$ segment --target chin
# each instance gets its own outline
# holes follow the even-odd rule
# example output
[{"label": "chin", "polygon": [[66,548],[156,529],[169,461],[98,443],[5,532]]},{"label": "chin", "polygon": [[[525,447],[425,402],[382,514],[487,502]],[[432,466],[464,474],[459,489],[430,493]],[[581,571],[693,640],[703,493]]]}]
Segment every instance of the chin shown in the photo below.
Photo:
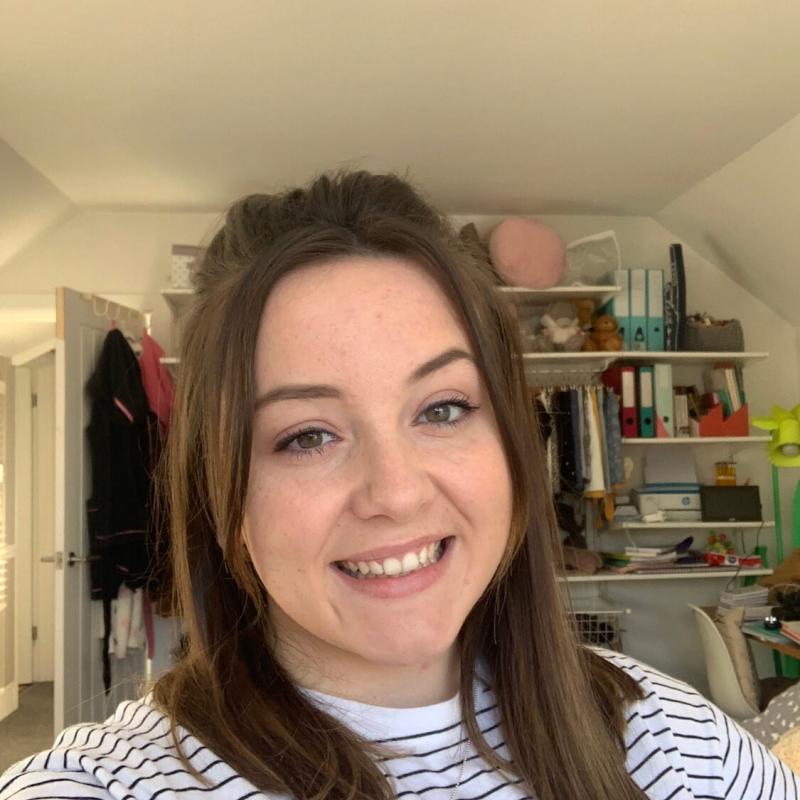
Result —
[{"label": "chin", "polygon": [[390,667],[407,667],[420,666],[438,661],[449,653],[456,641],[458,633],[457,627],[455,630],[419,631],[397,632],[388,631],[380,637],[374,637],[367,647],[358,649],[357,655],[370,662]]}]

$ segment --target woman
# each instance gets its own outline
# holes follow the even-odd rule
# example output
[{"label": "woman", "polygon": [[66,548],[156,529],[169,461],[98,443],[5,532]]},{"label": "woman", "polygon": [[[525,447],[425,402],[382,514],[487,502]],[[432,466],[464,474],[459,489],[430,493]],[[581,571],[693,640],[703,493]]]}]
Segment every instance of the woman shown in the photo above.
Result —
[{"label": "woman", "polygon": [[197,304],[185,332],[181,379],[165,465],[177,600],[188,631],[187,652],[144,701],[122,705],[110,721],[66,730],[53,750],[16,765],[0,784],[1,798],[74,797],[379,798],[581,798],[796,797],[798,785],[788,770],[691,689],[620,655],[579,647],[567,621],[555,575],[558,539],[518,351],[515,321],[494,290],[489,272],[459,243],[444,219],[399,178],[361,173],[319,178],[304,190],[246,198],[231,209],[197,276]]}]

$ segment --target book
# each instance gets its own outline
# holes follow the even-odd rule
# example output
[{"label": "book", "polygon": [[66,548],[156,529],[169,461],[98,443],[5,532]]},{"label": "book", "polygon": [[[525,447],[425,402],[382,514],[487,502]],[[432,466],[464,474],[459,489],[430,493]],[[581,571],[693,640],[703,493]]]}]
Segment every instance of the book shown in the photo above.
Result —
[{"label": "book", "polygon": [[691,436],[691,432],[689,412],[688,398],[684,387],[675,387],[673,394],[674,408],[674,416],[675,438],[687,438]]}]

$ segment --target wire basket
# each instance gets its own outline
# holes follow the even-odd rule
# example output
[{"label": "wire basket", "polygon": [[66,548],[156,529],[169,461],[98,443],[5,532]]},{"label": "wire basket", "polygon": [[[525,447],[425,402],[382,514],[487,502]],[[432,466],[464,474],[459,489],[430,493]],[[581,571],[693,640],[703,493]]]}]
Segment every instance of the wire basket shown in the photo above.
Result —
[{"label": "wire basket", "polygon": [[613,611],[577,611],[570,614],[580,641],[584,644],[602,647],[613,650],[622,651],[622,635],[623,631],[622,622],[625,614],[625,610]]}]

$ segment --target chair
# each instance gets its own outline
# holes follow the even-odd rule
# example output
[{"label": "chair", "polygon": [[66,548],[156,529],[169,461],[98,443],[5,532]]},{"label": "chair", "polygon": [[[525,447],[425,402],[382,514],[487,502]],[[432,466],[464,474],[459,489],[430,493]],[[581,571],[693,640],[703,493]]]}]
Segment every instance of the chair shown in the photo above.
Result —
[{"label": "chair", "polygon": [[742,720],[758,716],[760,709],[752,705],[745,697],[740,684],[729,649],[714,621],[700,608],[691,604],[687,604],[692,611],[701,639],[712,701],[724,712],[735,719]]}]

